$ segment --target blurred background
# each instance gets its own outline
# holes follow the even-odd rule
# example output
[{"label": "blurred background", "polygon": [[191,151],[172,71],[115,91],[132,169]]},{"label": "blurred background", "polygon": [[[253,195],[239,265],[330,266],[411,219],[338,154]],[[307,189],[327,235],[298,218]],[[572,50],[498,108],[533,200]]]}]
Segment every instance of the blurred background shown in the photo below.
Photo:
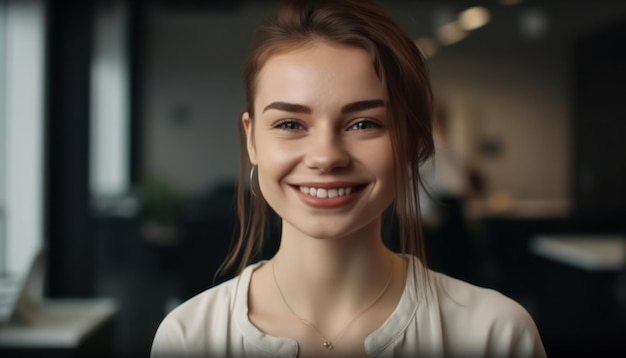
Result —
[{"label": "blurred background", "polygon": [[[94,351],[114,356],[147,355],[157,326],[170,308],[231,276],[215,277],[215,272],[225,256],[236,226],[234,191],[240,153],[237,124],[244,107],[242,68],[255,29],[278,1],[224,0],[82,1],[0,0],[0,354],[77,356]],[[626,146],[625,71],[626,2],[610,0],[582,1],[496,0],[459,1],[385,0],[384,4],[427,56],[437,103],[436,158],[422,167],[425,184],[422,197],[427,251],[432,268],[483,286],[493,288],[519,301],[534,317],[549,355],[558,356],[586,350],[591,353],[626,352]],[[390,247],[397,243],[392,222],[384,233]],[[271,242],[259,258],[270,258],[278,242]]]}]

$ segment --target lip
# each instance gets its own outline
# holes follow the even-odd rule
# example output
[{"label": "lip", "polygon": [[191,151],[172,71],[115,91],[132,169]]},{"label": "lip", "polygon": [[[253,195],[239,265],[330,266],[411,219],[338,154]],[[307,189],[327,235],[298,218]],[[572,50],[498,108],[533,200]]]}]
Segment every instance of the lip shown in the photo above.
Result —
[{"label": "lip", "polygon": [[[309,206],[317,208],[338,208],[349,204],[352,202],[361,194],[362,190],[367,184],[350,182],[331,182],[323,183],[305,182],[307,183],[291,184],[290,186],[296,193],[296,194],[303,202]],[[350,187],[356,188],[355,190],[349,194],[332,198],[319,198],[300,192],[300,186],[329,189],[333,188]]]},{"label": "lip", "polygon": [[307,187],[322,188],[328,189],[332,188],[349,187],[357,187],[364,186],[366,183],[352,182],[348,182],[342,181],[344,182],[302,182],[295,184],[291,184],[291,186],[298,187],[303,186]]}]

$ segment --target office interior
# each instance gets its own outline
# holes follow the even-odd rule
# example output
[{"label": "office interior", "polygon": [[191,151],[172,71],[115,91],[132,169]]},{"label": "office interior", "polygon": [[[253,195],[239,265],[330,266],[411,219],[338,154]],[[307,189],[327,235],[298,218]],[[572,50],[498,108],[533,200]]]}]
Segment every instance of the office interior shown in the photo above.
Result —
[{"label": "office interior", "polygon": [[[237,224],[234,195],[240,155],[238,121],[245,107],[242,68],[254,31],[278,1],[226,0],[82,1],[0,0],[0,294],[0,355],[41,355],[76,356],[97,353],[113,356],[146,356],[159,323],[175,305],[231,277],[232,273],[214,275],[229,249]],[[445,115],[446,142],[465,162],[468,191],[461,197],[443,198],[435,203],[437,216],[432,222],[425,218],[427,256],[434,269],[501,292],[520,302],[535,320],[549,356],[565,356],[573,353],[626,354],[626,159],[625,55],[621,48],[626,42],[626,3],[609,0],[590,1],[486,0],[469,1],[381,0],[393,16],[408,31],[427,58],[435,96]],[[272,217],[269,243],[257,259],[269,258],[277,248],[278,221]],[[392,247],[395,233],[392,220],[384,235]]]}]

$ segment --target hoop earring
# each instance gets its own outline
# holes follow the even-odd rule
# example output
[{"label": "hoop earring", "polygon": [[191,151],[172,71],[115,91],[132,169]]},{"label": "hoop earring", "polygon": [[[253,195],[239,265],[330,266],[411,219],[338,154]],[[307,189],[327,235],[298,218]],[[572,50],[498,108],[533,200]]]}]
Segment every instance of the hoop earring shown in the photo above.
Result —
[{"label": "hoop earring", "polygon": [[257,165],[253,165],[250,171],[249,180],[250,186],[250,190],[253,196],[257,197],[257,195],[254,190],[254,185],[253,176]]}]

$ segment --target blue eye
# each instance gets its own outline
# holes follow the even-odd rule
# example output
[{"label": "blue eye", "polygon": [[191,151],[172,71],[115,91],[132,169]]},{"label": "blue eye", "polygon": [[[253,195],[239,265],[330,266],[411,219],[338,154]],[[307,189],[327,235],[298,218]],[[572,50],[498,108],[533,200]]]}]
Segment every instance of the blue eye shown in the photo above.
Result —
[{"label": "blue eye", "polygon": [[375,122],[367,120],[364,120],[357,122],[352,125],[347,129],[349,130],[367,130],[381,128],[381,127],[382,126]]},{"label": "blue eye", "polygon": [[303,126],[298,122],[294,120],[288,119],[279,122],[275,127],[276,128],[282,129],[290,131],[295,131],[303,129]]}]

